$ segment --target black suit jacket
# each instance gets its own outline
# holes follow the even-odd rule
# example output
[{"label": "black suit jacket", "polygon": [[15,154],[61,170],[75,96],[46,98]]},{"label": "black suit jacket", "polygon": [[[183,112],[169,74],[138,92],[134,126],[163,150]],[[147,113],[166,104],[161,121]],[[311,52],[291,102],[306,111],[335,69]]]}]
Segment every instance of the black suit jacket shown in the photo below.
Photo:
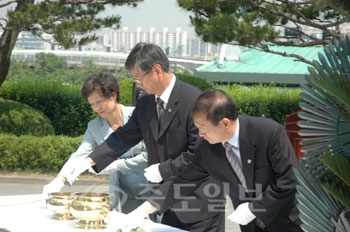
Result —
[{"label": "black suit jacket", "polygon": [[[239,116],[239,122],[240,126],[239,137],[240,151],[244,175],[247,183],[248,193],[239,190],[240,183],[229,163],[226,157],[224,148],[221,143],[215,144],[210,144],[202,138],[198,143],[197,155],[191,164],[185,168],[181,174],[175,179],[171,186],[188,183],[199,183],[201,179],[205,179],[210,176],[215,178],[223,183],[222,191],[229,195],[235,207],[247,201],[251,202],[250,207],[251,211],[267,226],[268,231],[291,231],[292,225],[297,225],[296,227],[301,224],[298,214],[295,197],[297,180],[292,169],[299,168],[295,154],[283,127],[279,124],[269,119],[246,116]],[[160,207],[160,211],[167,208],[176,201],[169,193],[167,199],[158,201]],[[246,226],[241,226],[241,230],[245,232],[251,232],[255,231],[255,220]],[[183,188],[182,195],[191,194],[191,188]],[[172,187],[169,191],[174,191]]]},{"label": "black suit jacket", "polygon": [[[192,107],[195,101],[201,92],[196,88],[177,79],[175,85],[171,93],[162,121],[161,129],[158,131],[155,97],[153,94],[146,95],[140,98],[137,103],[132,115],[129,120],[124,126],[119,128],[104,142],[92,153],[88,156],[97,164],[93,167],[98,173],[120,156],[143,139],[148,153],[148,165],[160,163],[159,168],[163,180],[169,180],[181,172],[193,159],[194,155],[194,151],[198,137],[198,129],[194,126],[191,114]],[[173,207],[181,208],[188,203],[188,207],[194,209],[198,209],[201,213],[187,212],[177,212],[177,216],[185,223],[196,222],[206,218],[211,217],[216,213],[207,211],[207,197],[202,190],[195,190],[195,199],[189,200],[184,203],[179,202]],[[209,183],[212,181],[209,177],[205,182]],[[215,198],[223,199],[223,196],[215,196]],[[197,185],[198,189],[204,185]]]}]

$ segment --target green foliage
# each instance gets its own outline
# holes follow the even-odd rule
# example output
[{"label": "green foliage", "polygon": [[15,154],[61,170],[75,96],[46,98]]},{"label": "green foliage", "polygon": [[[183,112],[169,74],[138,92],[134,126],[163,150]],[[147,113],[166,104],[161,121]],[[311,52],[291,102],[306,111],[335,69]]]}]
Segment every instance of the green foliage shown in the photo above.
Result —
[{"label": "green foliage", "polygon": [[9,100],[5,100],[0,97],[0,133],[12,133],[18,136],[20,135],[43,136],[50,135],[54,135],[54,129],[49,119],[41,112],[32,108],[33,107]]},{"label": "green foliage", "polygon": [[[349,100],[350,78],[349,69],[350,47],[350,40],[348,37],[330,44],[324,48],[325,56],[320,54],[319,61],[314,61],[314,66],[309,68],[310,75],[306,75],[306,82],[301,85],[303,91],[301,95],[304,101],[299,104],[303,111],[298,114],[301,119],[297,124],[302,128],[298,133],[304,137],[300,142],[303,146],[302,150],[304,154],[300,161],[303,172],[296,171],[300,184],[298,188],[298,207],[301,212],[301,217],[304,223],[303,227],[304,231],[350,231],[350,220],[348,215],[346,215],[350,207],[350,178],[348,169],[350,164],[350,104]],[[316,213],[309,212],[304,208],[316,206],[317,205],[322,205]],[[328,225],[322,225],[325,221],[330,222]],[[310,178],[303,178],[307,174]]]},{"label": "green foliage", "polygon": [[205,80],[204,79],[192,76],[181,73],[175,73],[176,77],[177,77],[181,80],[187,83],[197,87],[198,88],[203,91],[207,89],[213,88],[213,87],[210,83]]},{"label": "green foliage", "polygon": [[[103,70],[102,66],[97,65],[93,63],[93,60],[84,61],[80,68],[75,68],[67,70],[65,76],[57,75],[55,76],[56,80],[58,77],[59,79],[64,78],[63,81],[66,83],[70,83],[82,86],[87,76],[88,76],[94,73],[99,73],[103,71]],[[56,69],[56,75],[57,73],[58,72],[62,70]]]},{"label": "green foliage", "polygon": [[132,104],[133,86],[133,80],[129,78],[130,79],[124,79],[124,80],[120,82],[119,86],[120,94],[120,103],[127,106],[131,106]]},{"label": "green foliage", "polygon": [[39,53],[35,55],[36,59],[35,64],[34,74],[44,79],[51,75],[49,74],[55,73],[55,70],[60,69],[60,70],[64,70],[64,68],[67,68],[67,63],[64,57],[60,57],[50,53],[47,54],[43,53]]},{"label": "green foliage", "polygon": [[[314,67],[309,67],[310,81],[316,86],[322,89],[326,89],[328,97],[336,104],[342,117],[350,124],[350,85],[349,83],[350,75],[347,70],[350,55],[350,50],[347,46],[350,42],[349,37],[345,37],[342,41],[335,41],[335,46],[325,47],[325,54],[327,54],[327,60],[325,56],[320,56],[319,61],[314,61]],[[349,52],[349,54],[343,54],[347,52]]]},{"label": "green foliage", "polygon": [[[349,189],[350,186],[350,172],[348,172],[348,168],[350,167],[350,160],[345,156],[337,154],[331,153],[325,153],[324,158],[323,156],[323,161],[329,170],[331,172],[335,173],[345,184]],[[350,193],[346,196],[350,197]],[[348,208],[350,208],[350,204],[349,203]]]},{"label": "green foliage", "polygon": [[[0,89],[0,96],[9,99],[16,101],[21,102],[41,111],[50,119],[55,129],[56,134],[72,136],[79,136],[85,132],[87,124],[96,114],[93,112],[88,103],[81,98],[81,88],[87,76],[102,71],[102,67],[94,64],[92,60],[86,61],[81,68],[68,69],[66,61],[60,57],[52,54],[40,53],[35,56],[36,64],[34,69],[29,68],[29,63],[13,61],[10,70],[8,79]],[[126,71],[116,71],[116,75],[120,84],[121,103],[125,105],[132,105],[132,81],[128,76]]]},{"label": "green foliage", "polygon": [[[119,27],[121,18],[117,15],[110,15],[107,17],[101,17],[101,13],[105,10],[104,4],[111,3],[115,6],[115,2],[102,1],[97,4],[89,4],[89,1],[84,4],[74,4],[70,1],[64,0],[53,2],[48,2],[44,1],[33,4],[25,3],[18,9],[8,12],[9,19],[8,26],[11,26],[20,31],[29,31],[37,35],[41,35],[45,33],[53,35],[54,39],[65,48],[69,48],[78,45],[96,40],[95,34],[88,34],[91,32],[106,27]],[[74,36],[78,34],[84,35],[80,39]],[[130,3],[134,1],[126,1]]]},{"label": "green foliage", "polygon": [[75,151],[81,143],[82,137],[71,138],[63,136],[47,136],[43,137],[23,136],[18,136],[6,134],[0,134],[0,157],[0,169],[3,171],[7,171],[11,172],[16,171],[36,171],[44,173],[57,173],[69,157],[71,153]]},{"label": "green foliage", "polygon": [[68,67],[66,60],[62,57],[49,53],[39,53],[35,55],[35,66],[32,70],[27,62],[12,60],[7,80],[29,79],[32,78],[36,80],[40,80],[44,81],[51,80],[59,80],[64,83],[74,84],[82,86],[87,76],[93,73],[98,73],[102,71],[102,67],[98,65],[94,64],[92,59],[84,62],[81,67],[72,69]]},{"label": "green foliage", "polygon": [[[288,29],[300,28],[303,26],[309,26],[319,28],[314,25],[321,25],[320,22],[324,22],[324,16],[327,12],[329,16],[328,20],[333,21],[338,25],[345,23],[339,18],[344,17],[349,17],[350,13],[349,3],[345,3],[345,0],[325,1],[303,1],[295,2],[278,0],[273,2],[269,1],[221,1],[217,0],[204,2],[193,0],[178,0],[179,5],[192,13],[191,22],[195,27],[196,32],[206,41],[217,43],[230,43],[234,41],[239,43],[240,45],[257,46],[266,42],[279,43],[285,43],[285,41],[278,41],[285,35],[279,34],[280,27],[274,27],[283,25]],[[322,45],[322,41],[316,40],[309,32],[304,31],[305,35],[311,37],[307,39],[314,40]],[[293,37],[300,43],[307,43],[298,37]],[[338,7],[340,2],[344,7],[345,11]],[[297,20],[304,17],[309,20]],[[288,43],[291,46],[298,46],[296,44]],[[340,35],[335,32],[335,36]]]},{"label": "green foliage", "polygon": [[261,116],[271,118],[276,121],[283,125],[284,125],[286,119],[286,115],[288,115],[299,110],[300,110],[297,103],[301,101],[301,97],[299,95],[302,89],[296,88],[295,89],[284,87],[278,87],[272,84],[268,86],[269,85],[261,85],[263,84],[248,87],[243,85],[237,84],[231,85],[218,85],[217,88],[225,91],[232,97],[236,104],[238,108],[240,114],[245,114],[255,116]]},{"label": "green foliage", "polygon": [[[179,6],[191,13],[190,19],[195,31],[204,41],[216,44],[224,43],[231,44],[238,44],[242,46],[253,47],[260,50],[271,52],[267,47],[267,44],[274,44],[284,46],[307,46],[324,45],[327,41],[341,38],[341,30],[338,28],[350,20],[350,5],[348,0],[335,0],[289,1],[281,0],[269,1],[265,0],[257,1],[246,0],[232,1],[212,0],[208,1],[188,0],[177,0]],[[287,48],[285,52],[275,53],[284,56],[291,56],[303,62],[312,63],[304,57],[299,57],[295,54],[289,54]],[[314,35],[315,31],[319,31],[330,34],[330,38],[320,38]],[[304,28],[314,28],[317,30],[304,30]]]},{"label": "green foliage", "polygon": [[11,61],[11,64],[8,76],[8,80],[11,79],[18,79],[29,78],[33,76],[34,75],[33,70],[29,67],[29,63],[25,61],[16,61],[15,59]]},{"label": "green foliage", "polygon": [[122,68],[124,69],[117,69],[115,73],[115,77],[116,76],[118,81],[121,82],[127,79],[128,79],[132,80],[129,73],[125,70],[127,69]]},{"label": "green foliage", "polygon": [[[86,124],[94,115],[90,107],[80,96],[81,86],[64,83],[60,80],[52,79],[44,81],[33,78],[24,78],[20,79],[14,79],[6,81],[0,89],[0,96],[5,96],[21,102],[25,102],[39,108],[56,120],[56,127],[68,132],[70,128],[74,131],[73,135],[66,133],[71,137],[61,136],[47,136],[39,138],[28,136],[16,136],[9,134],[0,134],[0,169],[4,171],[33,171],[45,173],[57,173],[72,152],[76,150],[81,142],[82,136],[70,138],[73,136],[82,135],[86,129]],[[294,108],[297,107],[298,89],[278,88],[274,86],[255,86],[247,87],[240,85],[234,85],[232,86],[218,86],[232,95],[236,102],[240,102],[247,112],[241,111],[241,113],[246,113],[260,115],[265,114],[283,124],[285,115],[294,112]],[[120,83],[120,102],[125,105],[131,105],[132,89],[133,81],[129,78],[125,78]],[[202,79],[181,74],[175,74],[182,80],[198,87],[203,90],[214,87]]]},{"label": "green foliage", "polygon": [[[0,39],[0,87],[6,79],[9,70],[11,53],[15,46],[18,35],[23,31],[27,31],[52,43],[60,45],[67,49],[76,46],[80,46],[88,43],[97,40],[96,31],[105,28],[119,29],[122,18],[118,15],[105,14],[105,5],[111,7],[124,5],[135,6],[143,0],[108,0],[94,1],[90,0],[84,1],[59,0],[50,2],[44,1],[10,1],[0,6],[0,8],[6,8],[6,13],[0,22],[0,26],[3,30]],[[52,39],[48,39],[46,35],[52,36]]]},{"label": "green foliage", "polygon": [[350,160],[345,156],[328,152],[326,152],[323,157],[323,161],[326,167],[327,173],[323,178],[319,181],[321,185],[346,207],[350,209],[350,174],[349,170],[350,164]]},{"label": "green foliage", "polygon": [[6,99],[17,101],[30,106],[43,112],[51,121],[57,135],[79,136],[83,134],[86,129],[86,125],[92,118],[92,111],[88,103],[83,100],[80,94],[81,88],[80,86],[65,84],[58,80],[47,80],[47,81],[31,79],[21,79],[23,80],[10,81],[6,81],[0,89],[0,96]]},{"label": "green foliage", "polygon": [[347,213],[335,199],[324,191],[321,186],[309,178],[306,173],[296,169],[295,173],[298,179],[300,184],[296,186],[298,192],[297,196],[298,202],[299,216],[303,223],[301,226],[304,232],[328,232],[332,231],[341,232],[348,232],[350,228],[349,226]]},{"label": "green foliage", "polygon": [[[44,112],[44,114],[50,118],[55,128],[56,134],[61,134],[71,136],[77,136],[83,134],[86,129],[87,122],[96,116],[86,102],[81,99],[80,93],[82,85],[87,76],[95,72],[99,72],[93,66],[92,61],[88,61],[83,68],[67,69],[61,58],[42,53],[36,56],[36,60],[40,63],[32,70],[22,62],[14,62],[10,72],[9,79],[0,89],[0,96],[27,104]],[[231,95],[236,101],[241,113],[271,118],[284,125],[286,115],[297,111],[300,98],[298,94],[301,90],[278,87],[273,84],[269,86],[263,85],[247,87],[241,85],[223,86],[219,86]],[[132,90],[133,82],[126,71],[122,69],[115,72],[120,85],[120,103],[126,105],[132,105]],[[174,73],[181,80],[195,86],[202,90],[215,87],[204,79],[181,73]]]}]

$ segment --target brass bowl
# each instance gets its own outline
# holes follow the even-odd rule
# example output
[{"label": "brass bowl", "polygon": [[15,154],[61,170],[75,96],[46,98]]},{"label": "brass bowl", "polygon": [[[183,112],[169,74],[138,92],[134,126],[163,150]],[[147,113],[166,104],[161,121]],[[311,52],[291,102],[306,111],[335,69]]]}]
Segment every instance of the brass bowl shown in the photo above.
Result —
[{"label": "brass bowl", "polygon": [[54,212],[52,219],[59,220],[73,220],[74,218],[70,212],[70,210],[71,204],[73,200],[73,196],[72,193],[68,192],[58,192],[54,193],[51,193],[49,198],[48,198],[46,202],[49,209]]},{"label": "brass bowl", "polygon": [[70,211],[73,216],[78,220],[75,224],[77,228],[88,229],[102,229],[107,227],[105,220],[107,218],[112,207],[110,200],[110,194],[107,193],[89,192],[74,193],[74,199],[72,202]]}]

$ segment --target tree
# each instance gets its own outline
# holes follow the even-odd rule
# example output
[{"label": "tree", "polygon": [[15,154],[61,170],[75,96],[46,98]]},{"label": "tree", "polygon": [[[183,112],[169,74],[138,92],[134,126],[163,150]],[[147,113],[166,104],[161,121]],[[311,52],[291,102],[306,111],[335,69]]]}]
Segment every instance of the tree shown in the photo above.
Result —
[{"label": "tree", "polygon": [[130,5],[136,8],[137,4],[143,0],[51,0],[38,1],[30,0],[0,0],[0,8],[7,8],[7,18],[0,17],[0,25],[2,32],[0,40],[0,86],[5,80],[9,71],[11,54],[16,42],[19,32],[26,31],[30,32],[34,35],[45,39],[44,34],[52,35],[54,42],[61,45],[65,48],[70,48],[76,45],[82,45],[97,39],[93,31],[108,27],[120,28],[121,17],[117,15],[107,16],[101,16],[107,5],[112,6]]},{"label": "tree", "polygon": [[[237,44],[281,55],[294,57],[301,61],[312,64],[312,62],[299,55],[282,52],[276,52],[267,45],[273,44],[284,46],[306,46],[325,45],[331,40],[341,38],[340,25],[350,21],[350,0],[258,0],[209,0],[205,1],[191,0],[177,0],[179,6],[194,14],[190,17],[191,23],[195,28],[196,33],[206,42],[218,43]],[[316,29],[323,35],[319,37],[314,34]],[[306,27],[311,28],[315,30],[302,30]]]},{"label": "tree", "polygon": [[[46,81],[47,80],[57,80],[68,85],[73,84],[77,85],[82,86],[87,76],[93,73],[98,73],[103,71],[103,67],[95,64],[92,60],[86,60],[80,66],[70,68],[67,62],[64,58],[51,53],[42,53],[37,53],[35,56],[35,67],[33,68],[30,67],[30,62],[26,61],[18,61],[14,59],[11,62],[10,68],[6,80],[9,81],[16,81],[24,78],[29,79]],[[126,71],[122,75],[117,69],[116,74],[119,81],[128,78]]]},{"label": "tree", "polygon": [[45,78],[59,69],[62,70],[67,67],[67,63],[65,59],[66,58],[60,57],[50,53],[48,54],[43,53],[39,53],[35,55],[36,58],[34,72],[37,76],[42,76],[42,78]]}]

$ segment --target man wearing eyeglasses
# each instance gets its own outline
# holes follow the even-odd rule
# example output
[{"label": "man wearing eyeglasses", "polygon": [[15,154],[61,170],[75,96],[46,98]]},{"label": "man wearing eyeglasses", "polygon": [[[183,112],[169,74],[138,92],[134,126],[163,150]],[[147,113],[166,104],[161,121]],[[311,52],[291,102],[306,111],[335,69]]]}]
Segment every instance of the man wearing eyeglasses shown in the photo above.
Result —
[{"label": "man wearing eyeglasses", "polygon": [[[124,126],[120,127],[85,160],[85,166],[72,164],[72,174],[73,178],[79,175],[91,166],[98,173],[136,144],[143,140],[148,153],[148,166],[145,170],[145,176],[152,186],[157,184],[165,186],[185,168],[194,159],[194,149],[198,136],[198,131],[193,122],[191,115],[192,106],[202,91],[179,80],[171,73],[169,60],[163,50],[158,45],[143,43],[138,43],[129,54],[125,63],[125,67],[133,79],[137,87],[142,88],[147,94],[138,100],[132,115],[129,120]],[[163,214],[162,223],[171,226],[190,231],[212,231],[219,232],[225,230],[225,216],[224,212],[225,200],[223,192],[217,192],[213,193],[209,191],[212,186],[214,190],[221,189],[221,184],[210,177],[199,183],[191,197],[183,199]],[[209,202],[220,202],[222,208],[209,206]],[[183,196],[175,196],[182,199]]]}]

